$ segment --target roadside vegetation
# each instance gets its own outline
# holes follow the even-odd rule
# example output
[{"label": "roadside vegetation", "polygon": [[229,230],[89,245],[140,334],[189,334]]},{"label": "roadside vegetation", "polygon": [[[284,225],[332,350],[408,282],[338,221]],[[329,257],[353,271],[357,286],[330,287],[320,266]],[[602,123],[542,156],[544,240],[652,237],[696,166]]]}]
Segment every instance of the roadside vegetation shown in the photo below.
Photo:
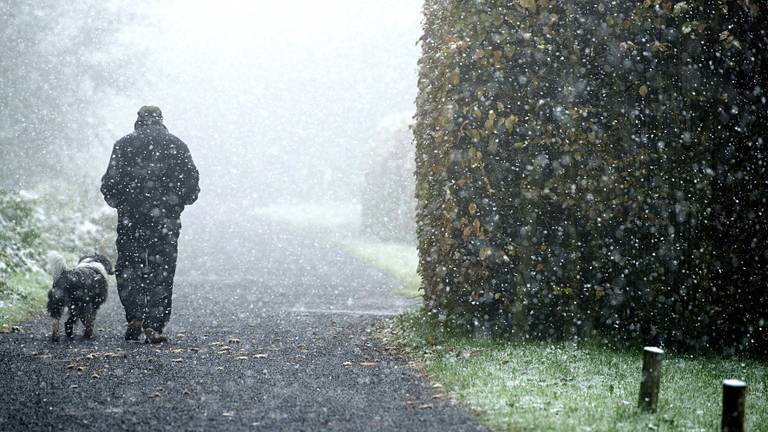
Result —
[{"label": "roadside vegetation", "polygon": [[70,193],[54,187],[47,187],[33,193],[0,189],[0,332],[14,331],[14,325],[33,316],[43,310],[51,280],[45,271],[45,256],[49,250],[56,250],[64,255],[69,265],[73,265],[79,255],[96,251],[115,257],[112,250],[114,243],[114,214],[100,205],[101,200],[95,193],[81,192],[74,196]]},{"label": "roadside vegetation", "polygon": [[746,408],[748,430],[768,430],[768,363],[748,358],[665,354],[659,405],[656,414],[643,413],[637,407],[643,348],[631,349],[605,346],[593,341],[552,343],[511,337],[504,339],[473,335],[450,330],[422,312],[404,314],[386,322],[379,333],[386,342],[417,362],[433,382],[438,396],[454,399],[471,409],[485,425],[496,431],[560,430],[575,431],[704,431],[719,430],[722,405],[722,379],[737,378],[749,383]]},{"label": "roadside vegetation", "polygon": [[398,293],[409,298],[416,298],[420,296],[420,290],[421,277],[417,274],[418,254],[415,246],[400,242],[388,242],[369,238],[365,239],[351,240],[341,242],[342,248],[348,253],[366,261],[388,274],[398,279],[403,287]]}]

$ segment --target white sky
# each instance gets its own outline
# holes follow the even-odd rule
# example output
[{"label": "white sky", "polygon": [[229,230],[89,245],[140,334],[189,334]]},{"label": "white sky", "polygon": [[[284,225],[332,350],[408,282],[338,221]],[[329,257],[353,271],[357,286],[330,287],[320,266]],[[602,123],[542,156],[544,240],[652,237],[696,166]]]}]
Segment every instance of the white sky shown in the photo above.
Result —
[{"label": "white sky", "polygon": [[421,49],[415,44],[421,34],[421,2],[417,0],[255,1],[205,1],[173,0],[154,3],[149,15],[155,18],[144,27],[127,33],[129,40],[147,46],[145,80],[147,88],[114,101],[114,139],[127,132],[139,106],[153,103],[162,107],[169,129],[188,143],[201,170],[204,190],[213,191],[210,200],[231,192],[251,198],[246,192],[258,188],[256,199],[273,199],[278,195],[291,200],[351,198],[360,182],[373,145],[384,138],[379,127],[386,118],[408,118],[416,95],[417,61]]}]

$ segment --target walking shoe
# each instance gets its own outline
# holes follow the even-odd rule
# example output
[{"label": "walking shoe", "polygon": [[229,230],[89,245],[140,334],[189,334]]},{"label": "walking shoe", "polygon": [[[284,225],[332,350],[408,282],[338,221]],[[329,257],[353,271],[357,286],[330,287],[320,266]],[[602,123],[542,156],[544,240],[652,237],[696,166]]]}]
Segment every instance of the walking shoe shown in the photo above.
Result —
[{"label": "walking shoe", "polygon": [[138,341],[139,337],[142,333],[143,321],[139,320],[133,320],[128,323],[127,328],[125,334],[125,341]]},{"label": "walking shoe", "polygon": [[162,333],[150,328],[145,328],[144,333],[146,337],[146,341],[150,343],[155,344],[162,343],[167,341],[166,337],[162,335]]}]

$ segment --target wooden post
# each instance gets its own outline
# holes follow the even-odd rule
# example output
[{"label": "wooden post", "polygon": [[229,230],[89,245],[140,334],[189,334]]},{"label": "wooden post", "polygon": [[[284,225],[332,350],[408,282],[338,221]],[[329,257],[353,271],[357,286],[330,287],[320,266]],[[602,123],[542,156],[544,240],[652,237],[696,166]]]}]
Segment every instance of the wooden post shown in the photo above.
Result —
[{"label": "wooden post", "polygon": [[721,427],[722,432],[741,432],[745,431],[745,407],[747,386],[745,382],[734,379],[727,379],[723,381],[723,405]]},{"label": "wooden post", "polygon": [[657,407],[660,384],[662,361],[663,350],[656,347],[644,347],[642,377],[640,389],[639,404],[639,408],[645,411],[656,412]]}]

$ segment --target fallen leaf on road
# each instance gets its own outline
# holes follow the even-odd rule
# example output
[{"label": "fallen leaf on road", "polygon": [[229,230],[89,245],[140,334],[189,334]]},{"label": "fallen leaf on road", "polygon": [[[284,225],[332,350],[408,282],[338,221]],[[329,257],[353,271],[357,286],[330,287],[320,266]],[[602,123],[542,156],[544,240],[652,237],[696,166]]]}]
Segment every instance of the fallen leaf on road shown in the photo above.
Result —
[{"label": "fallen leaf on road", "polygon": [[215,342],[210,343],[210,345],[215,346],[220,346],[224,345],[224,343],[219,341],[215,341]]},{"label": "fallen leaf on road", "polygon": [[157,392],[155,392],[148,396],[151,399],[157,399],[161,397],[161,394]]},{"label": "fallen leaf on road", "polygon": [[71,363],[67,365],[67,369],[72,369],[76,367],[76,364],[75,363]]},{"label": "fallen leaf on road", "polygon": [[418,409],[432,409],[433,407],[433,405],[431,404],[423,404],[418,406]]},{"label": "fallen leaf on road", "polygon": [[377,362],[365,361],[367,362],[362,362],[361,361],[360,366],[366,367],[370,367],[377,366],[381,363]]},{"label": "fallen leaf on road", "polygon": [[188,349],[190,350],[188,351],[194,352],[198,352],[200,349],[196,347],[192,347]]},{"label": "fallen leaf on road", "polygon": [[222,415],[226,417],[232,417],[234,414],[234,412],[228,411],[225,412],[224,411]]},{"label": "fallen leaf on road", "polygon": [[246,356],[238,356],[234,359],[239,360],[246,360],[250,357]]},{"label": "fallen leaf on road", "polygon": [[446,395],[441,393],[440,393],[432,396],[432,399],[440,400],[444,400],[446,397]]},{"label": "fallen leaf on road", "polygon": [[224,371],[224,368],[222,367],[217,367],[216,370],[219,371]]},{"label": "fallen leaf on road", "polygon": [[185,389],[182,391],[182,395],[187,395],[187,396],[192,394],[192,391],[189,389]]},{"label": "fallen leaf on road", "polygon": [[182,348],[175,348],[177,349],[173,349],[169,352],[174,353],[180,353],[184,352],[184,349]]},{"label": "fallen leaf on road", "polygon": [[79,366],[78,368],[77,366],[77,371],[79,372],[83,372],[86,368],[83,366]]},{"label": "fallen leaf on road", "polygon": [[241,342],[239,338],[232,336],[230,336],[228,340],[228,343],[233,344],[238,344]]},{"label": "fallen leaf on road", "polygon": [[347,361],[347,362],[342,363],[342,366],[345,367],[350,367],[352,366],[352,362]]},{"label": "fallen leaf on road", "polygon": [[91,376],[92,379],[97,379],[101,377],[97,374],[97,373],[93,373]]},{"label": "fallen leaf on road", "polygon": [[265,359],[269,357],[268,356],[267,354],[255,354],[254,353],[253,358],[261,359]]},{"label": "fallen leaf on road", "polygon": [[175,363],[179,363],[183,361],[181,358],[175,358],[170,360]]},{"label": "fallen leaf on road", "polygon": [[439,389],[443,388],[443,385],[439,383],[434,383],[432,386],[433,389]]},{"label": "fallen leaf on road", "polygon": [[79,387],[78,385],[74,384],[72,385],[70,385],[71,390],[72,389],[75,389]]}]

